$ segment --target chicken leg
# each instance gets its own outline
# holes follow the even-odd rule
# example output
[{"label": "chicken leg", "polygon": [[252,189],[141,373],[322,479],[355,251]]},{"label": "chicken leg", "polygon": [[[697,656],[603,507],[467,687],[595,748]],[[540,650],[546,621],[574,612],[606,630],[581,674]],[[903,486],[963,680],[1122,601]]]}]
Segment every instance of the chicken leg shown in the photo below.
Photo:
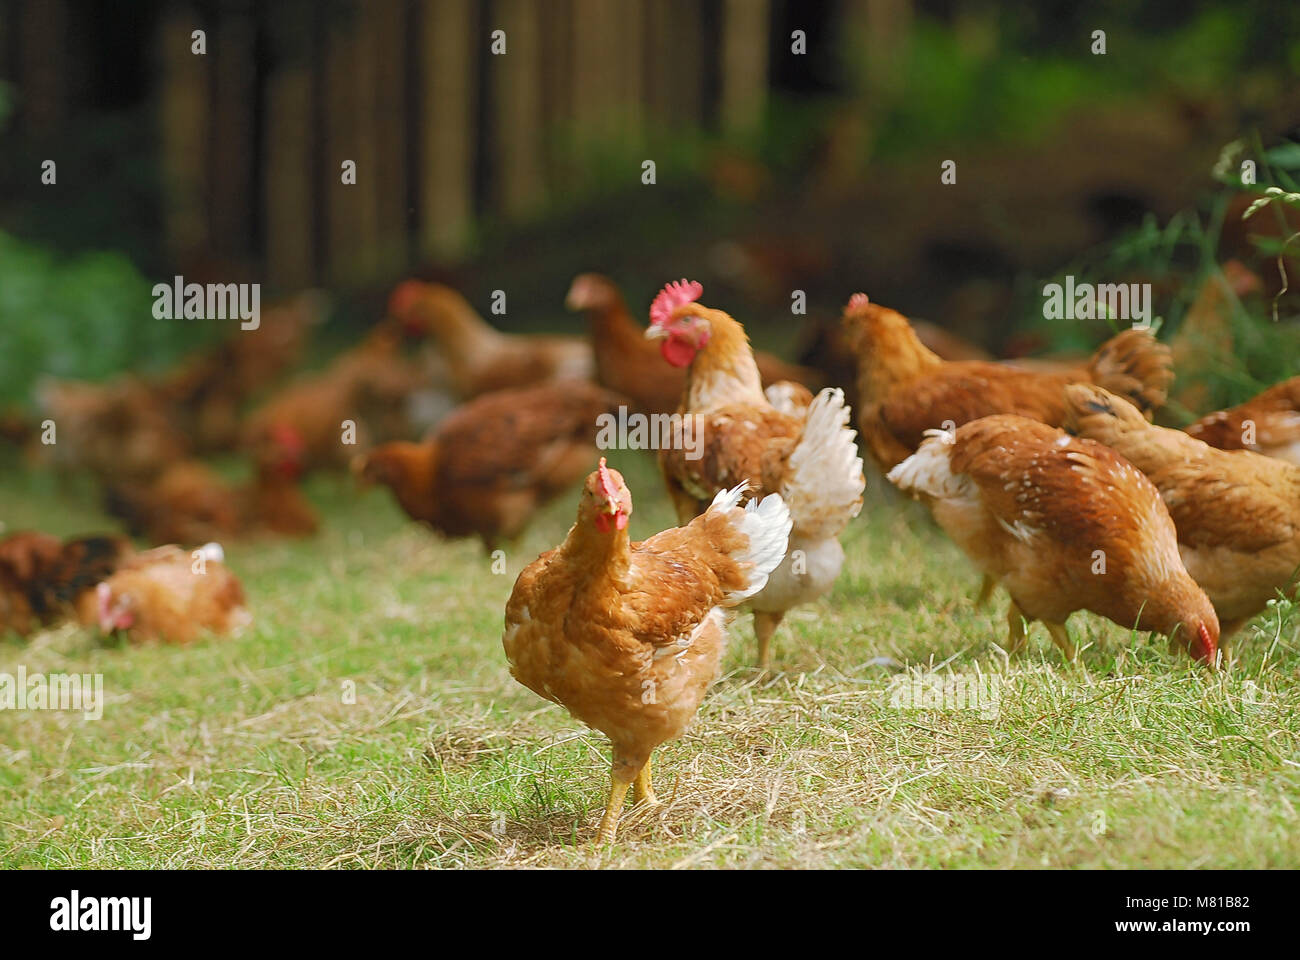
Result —
[{"label": "chicken leg", "polygon": [[625,799],[631,783],[619,780],[617,776],[612,776],[610,794],[605,811],[599,826],[596,840],[597,844],[602,846],[612,843],[615,838],[618,822]]},{"label": "chicken leg", "polygon": [[784,612],[770,612],[754,611],[754,626],[756,637],[758,641],[758,666],[761,671],[768,671],[770,664],[770,639],[784,617]]},{"label": "chicken leg", "polygon": [[652,782],[651,762],[649,757],[639,772],[633,784],[633,798],[634,804],[644,803],[649,806],[654,806],[659,803],[653,789]]},{"label": "chicken leg", "polygon": [[992,597],[997,586],[997,580],[989,574],[984,574],[981,581],[980,590],[974,602],[975,609],[983,609],[989,602]]},{"label": "chicken leg", "polygon": [[1058,623],[1045,622],[1046,627],[1052,639],[1061,650],[1065,660],[1072,662],[1076,659],[1076,650],[1069,637],[1068,632],[1064,624]]},{"label": "chicken leg", "polygon": [[1009,631],[1007,650],[1008,654],[1014,654],[1020,652],[1025,644],[1026,634],[1024,617],[1022,612],[1013,599],[1009,606],[1007,616]]}]

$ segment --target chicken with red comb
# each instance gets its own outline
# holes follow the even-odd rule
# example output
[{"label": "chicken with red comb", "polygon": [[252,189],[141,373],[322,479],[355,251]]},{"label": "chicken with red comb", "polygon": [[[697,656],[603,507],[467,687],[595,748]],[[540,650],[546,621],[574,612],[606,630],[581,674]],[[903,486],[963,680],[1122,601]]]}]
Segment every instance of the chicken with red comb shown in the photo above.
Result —
[{"label": "chicken with red comb", "polygon": [[919,449],[887,474],[893,484],[927,502],[938,524],[986,575],[1002,583],[1013,598],[1008,612],[1009,652],[1020,650],[1025,640],[1024,620],[1041,620],[1067,660],[1076,656],[1064,622],[1072,612],[1085,608],[1125,627],[1164,634],[1216,669],[1220,624],[1211,601],[1183,567],[1173,520],[1155,487],[1139,470],[1110,448],[1024,417],[997,414],[948,430],[929,430]]},{"label": "chicken with red comb", "polygon": [[791,521],[780,495],[739,506],[744,486],[719,492],[705,513],[681,527],[666,530],[642,542],[631,542],[627,529],[633,500],[622,476],[602,459],[583,487],[576,520],[560,547],[543,554],[520,573],[506,608],[503,644],[513,677],[543,698],[562,705],[576,718],[609,736],[612,746],[611,790],[598,833],[599,843],[612,842],[627,791],[632,788],[635,802],[655,803],[649,761],[655,747],[682,734],[717,674],[724,649],[729,610],[761,590],[785,554]]},{"label": "chicken with red comb", "polygon": [[659,450],[660,465],[681,523],[705,510],[718,491],[748,482],[753,496],[779,492],[788,504],[793,522],[788,558],[773,574],[766,588],[751,600],[761,669],[770,665],[770,640],[788,610],[826,595],[837,579],[845,558],[838,537],[861,508],[865,479],[842,390],[828,387],[808,402],[783,390],[765,394],[744,327],[727,313],[701,305],[702,285],[684,280],[667,285],[652,304],[646,338],[661,339],[664,360],[688,370],[680,409],[694,436],[690,443],[669,443]]},{"label": "chicken with red comb", "polygon": [[1065,389],[1072,411],[1066,427],[1078,434],[1105,444],[1142,470],[1160,492],[1176,526],[1180,552],[1187,569],[1211,599],[1220,618],[1224,642],[1282,591],[1293,595],[1300,566],[1300,466],[1245,450],[1221,451],[1181,431],[1150,425],[1130,403],[1096,386],[1078,384]]}]

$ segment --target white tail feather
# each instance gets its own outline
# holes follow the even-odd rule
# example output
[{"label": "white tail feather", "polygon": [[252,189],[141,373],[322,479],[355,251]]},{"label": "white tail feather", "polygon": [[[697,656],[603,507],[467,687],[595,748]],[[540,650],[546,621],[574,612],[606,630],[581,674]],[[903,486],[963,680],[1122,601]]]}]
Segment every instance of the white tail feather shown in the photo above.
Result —
[{"label": "white tail feather", "polygon": [[210,542],[197,549],[196,553],[202,556],[205,561],[209,562],[224,563],[224,551],[221,545],[216,542]]},{"label": "white tail feather", "polygon": [[930,429],[925,432],[925,438],[916,452],[893,468],[887,475],[887,479],[903,491],[939,499],[943,499],[961,496],[969,487],[969,480],[965,476],[954,474],[951,469],[950,456],[955,437],[953,431]]},{"label": "white tail feather", "polygon": [[856,432],[849,427],[850,412],[840,388],[826,388],[819,393],[808,409],[801,438],[789,457],[781,492],[789,507],[796,528],[802,536],[817,538],[837,536],[861,509],[865,480],[862,461],[855,442]]},{"label": "white tail feather", "polygon": [[732,522],[746,538],[746,546],[731,557],[739,563],[748,567],[748,581],[743,589],[730,592],[726,598],[728,604],[736,604],[761,591],[767,583],[769,575],[780,565],[786,553],[792,522],[789,510],[779,494],[768,495],[761,501],[751,499],[742,511],[736,511],[737,505],[748,485],[746,481],[731,489],[718,492],[710,508],[731,511]]}]

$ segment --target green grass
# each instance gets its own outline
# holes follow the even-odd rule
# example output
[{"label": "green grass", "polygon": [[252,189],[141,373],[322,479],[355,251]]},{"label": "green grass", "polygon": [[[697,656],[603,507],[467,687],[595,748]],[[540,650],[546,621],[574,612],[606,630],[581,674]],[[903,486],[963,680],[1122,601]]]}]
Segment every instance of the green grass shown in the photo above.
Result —
[{"label": "green grass", "polygon": [[[511,680],[500,648],[501,613],[518,569],[561,538],[575,509],[569,496],[544,511],[498,576],[475,543],[445,543],[405,522],[381,491],[357,498],[343,481],[323,478],[310,491],[330,519],[317,541],[228,544],[228,561],[244,580],[257,621],[241,638],[204,640],[188,648],[104,646],[71,626],[0,644],[0,671],[102,672],[108,702],[99,721],[59,712],[0,712],[0,867],[454,867],[458,866],[997,867],[1300,867],[1300,615],[1260,617],[1242,640],[1235,671],[1214,676],[1154,643],[1081,613],[1070,621],[1081,659],[1067,666],[1038,627],[1027,653],[1009,662],[994,644],[1004,636],[1003,596],[987,611],[972,609],[977,576],[918,508],[872,486],[867,507],[846,535],[848,566],[832,597],[793,615],[778,634],[776,677],[757,676],[749,616],[738,618],[722,675],[686,736],[655,755],[660,808],[625,813],[618,844],[604,851],[590,843],[609,781],[606,742]],[[0,484],[0,517],[12,528],[35,526],[64,534],[105,527],[86,491],[53,492],[49,476],[11,470]],[[918,674],[991,675],[1001,693],[998,713],[892,708],[890,686],[899,665]],[[632,533],[640,537],[670,524],[669,510],[649,459],[627,452],[614,457],[637,497]]]}]

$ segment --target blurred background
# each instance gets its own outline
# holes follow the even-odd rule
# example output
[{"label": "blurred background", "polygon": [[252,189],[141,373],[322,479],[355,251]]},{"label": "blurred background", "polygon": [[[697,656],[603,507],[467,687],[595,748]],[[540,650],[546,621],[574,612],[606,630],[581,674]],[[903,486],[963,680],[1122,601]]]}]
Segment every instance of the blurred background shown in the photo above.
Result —
[{"label": "blurred background", "polygon": [[[0,402],[28,405],[41,374],[98,379],[127,370],[159,369],[229,331],[207,321],[153,320],[149,288],[180,273],[190,282],[261,281],[264,300],[314,286],[329,290],[335,310],[313,347],[323,355],[378,320],[392,283],[412,275],[454,284],[484,313],[493,289],[508,292],[508,313],[491,319],[505,330],[582,330],[562,306],[572,276],[591,269],[612,275],[639,316],[664,280],[684,275],[704,282],[707,301],[742,318],[760,345],[825,366],[823,337],[853,290],[937,324],[1000,356],[1091,348],[1104,326],[1042,321],[1042,284],[1068,271],[1080,280],[1152,282],[1157,313],[1176,328],[1212,266],[1236,258],[1261,278],[1260,302],[1229,354],[1212,363],[1209,402],[1227,403],[1295,371],[1295,300],[1283,296],[1276,323],[1270,315],[1282,283],[1275,261],[1297,218],[1279,202],[1244,223],[1240,213],[1270,183],[1292,190],[1300,173],[1300,4],[1257,0],[1003,4],[973,0],[329,0],[324,2],[0,0]],[[808,316],[790,316],[792,290],[808,293]],[[1241,160],[1256,162],[1258,185],[1240,183]],[[57,162],[57,183],[41,185],[42,161]],[[956,183],[940,183],[941,164],[956,162]],[[356,162],[356,184],[342,183],[343,162]],[[644,161],[655,161],[655,184],[642,183]],[[205,54],[193,53],[193,31],[204,30]],[[495,30],[504,31],[505,54],[491,52]]]}]

